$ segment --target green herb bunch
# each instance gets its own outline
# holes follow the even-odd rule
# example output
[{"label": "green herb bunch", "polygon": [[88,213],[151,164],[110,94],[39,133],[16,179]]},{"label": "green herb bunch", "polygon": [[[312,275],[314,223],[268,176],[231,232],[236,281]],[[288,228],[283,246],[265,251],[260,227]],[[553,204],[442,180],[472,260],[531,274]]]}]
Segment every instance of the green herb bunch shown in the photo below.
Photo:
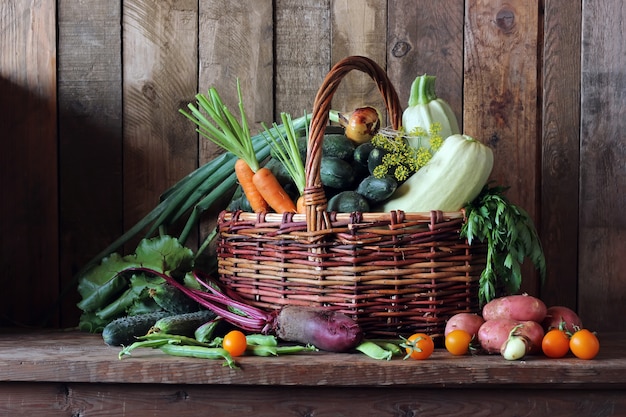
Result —
[{"label": "green herb bunch", "polygon": [[544,253],[534,224],[528,213],[521,208],[509,202],[503,193],[509,188],[498,186],[490,187],[486,185],[479,196],[465,207],[467,221],[461,229],[461,237],[467,238],[470,244],[475,241],[487,244],[487,265],[481,274],[479,284],[479,301],[483,304],[495,298],[497,294],[497,289],[502,287],[510,293],[518,292],[522,284],[521,265],[527,256],[539,271],[542,282],[545,280],[546,268]]},{"label": "green herb bunch", "polygon": [[379,179],[390,173],[399,181],[404,181],[412,174],[429,162],[433,155],[442,145],[443,139],[439,133],[442,126],[438,123],[434,123],[430,126],[428,131],[422,128],[417,127],[407,134],[404,130],[380,129],[378,133],[370,140],[374,146],[387,152],[383,157],[382,163],[373,170],[373,175]]}]

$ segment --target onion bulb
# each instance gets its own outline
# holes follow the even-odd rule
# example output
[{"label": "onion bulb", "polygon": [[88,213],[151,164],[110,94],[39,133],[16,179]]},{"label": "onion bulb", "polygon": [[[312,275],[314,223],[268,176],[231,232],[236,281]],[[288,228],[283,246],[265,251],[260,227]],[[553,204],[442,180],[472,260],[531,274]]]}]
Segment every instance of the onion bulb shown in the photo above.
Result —
[{"label": "onion bulb", "polygon": [[381,124],[381,117],[379,112],[376,108],[369,106],[358,108],[348,115],[340,113],[337,114],[337,121],[345,130],[345,136],[357,144],[365,143],[371,140],[374,135],[378,132]]}]

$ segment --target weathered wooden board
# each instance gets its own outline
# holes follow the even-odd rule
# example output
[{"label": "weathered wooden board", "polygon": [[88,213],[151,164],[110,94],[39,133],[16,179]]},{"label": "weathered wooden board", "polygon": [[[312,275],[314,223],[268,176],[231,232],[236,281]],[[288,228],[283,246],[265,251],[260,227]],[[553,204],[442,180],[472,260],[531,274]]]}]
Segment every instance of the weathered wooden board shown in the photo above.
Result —
[{"label": "weathered wooden board", "polygon": [[[525,209],[536,222],[538,218],[539,204],[539,154],[540,140],[537,136],[539,110],[537,96],[540,89],[537,70],[538,56],[539,7],[537,2],[531,0],[512,2],[476,0],[466,3],[464,90],[463,124],[465,133],[489,145],[494,152],[494,168],[490,178],[499,184],[510,187],[507,196],[513,203]],[[533,266],[526,262],[523,269],[522,291],[539,295],[537,281],[533,276]]]},{"label": "weathered wooden board", "polygon": [[198,163],[197,137],[194,133],[195,128],[178,113],[179,108],[197,91],[198,29],[198,2],[190,0],[173,2],[155,2],[147,0],[133,0],[123,2],[122,18],[123,64],[123,82],[124,184],[124,225],[126,229],[132,226],[152,209],[158,202],[160,194],[197,167]]},{"label": "weathered wooden board", "polygon": [[[60,278],[68,300],[79,301],[72,278],[83,265],[117,238],[123,232],[122,171],[122,67],[120,13],[120,4],[106,4],[98,0],[77,3],[72,1],[60,0],[57,4],[58,36],[60,47],[58,51],[59,154],[59,197],[62,202],[59,221],[60,233]],[[63,309],[63,315],[71,319],[75,316],[75,307],[67,301]]]},{"label": "weathered wooden board", "polygon": [[424,0],[417,1],[407,0],[390,0],[388,10],[388,25],[387,44],[388,74],[395,84],[403,109],[407,106],[411,84],[418,75],[428,74],[437,76],[436,89],[437,95],[447,101],[453,109],[461,128],[463,119],[463,60],[464,0],[446,0],[435,2]]},{"label": "weathered wooden board", "polygon": [[70,416],[101,417],[111,416],[130,417],[138,415],[157,417],[198,417],[199,410],[214,417],[231,417],[233,413],[263,417],[288,416],[351,417],[355,415],[385,417],[419,415],[438,416],[463,415],[495,415],[506,417],[529,415],[540,417],[555,416],[554,410],[558,410],[558,415],[621,416],[626,412],[626,400],[622,391],[593,389],[584,391],[556,389],[540,390],[528,388],[486,390],[476,389],[467,390],[453,389],[442,390],[395,387],[336,388],[320,387],[242,387],[173,385],[95,384],[26,383],[22,384],[0,384],[0,413],[13,416],[27,416],[66,417]]},{"label": "weathered wooden board", "polygon": [[59,207],[57,115],[55,1],[8,0],[0,3],[0,132],[2,147],[0,151],[0,267],[3,288],[0,292],[0,323],[24,325],[39,323],[51,301],[57,297],[59,285],[59,221]]},{"label": "weathered wooden board", "polygon": [[259,416],[341,416],[368,415],[383,416],[414,415],[445,416],[454,415],[551,416],[556,415],[617,416],[626,413],[626,366],[624,334],[601,334],[603,348],[598,357],[590,361],[567,358],[528,357],[525,361],[505,361],[498,355],[453,356],[438,348],[430,359],[423,361],[404,361],[399,357],[386,361],[375,360],[360,354],[333,354],[321,352],[273,357],[239,357],[240,370],[223,367],[221,361],[167,356],[154,349],[137,350],[122,360],[117,359],[118,348],[105,346],[98,336],[67,332],[41,332],[20,335],[0,335],[0,415],[86,416],[197,416],[200,409],[213,416],[230,416],[234,413]]},{"label": "weathered wooden board", "polygon": [[578,256],[579,308],[581,315],[588,318],[594,328],[607,329],[623,325],[622,317],[626,300],[626,222],[622,209],[626,206],[626,144],[624,134],[626,127],[626,47],[623,22],[626,18],[626,10],[623,4],[585,1],[582,20],[581,119],[579,201],[579,216],[580,220]]},{"label": "weathered wooden board", "polygon": [[578,266],[576,261],[578,254],[578,212],[580,112],[580,57],[581,1],[546,0],[544,10],[542,74],[541,121],[541,212],[538,225],[547,262],[547,276],[540,293],[543,300],[550,305],[564,305],[573,309],[577,309],[577,276]]},{"label": "weathered wooden board", "polygon": [[276,0],[275,5],[274,39],[275,71],[274,84],[275,104],[275,116],[284,111],[299,116],[306,112],[311,112],[315,95],[325,76],[331,68],[331,41],[330,0],[314,0],[303,2],[296,0]]}]

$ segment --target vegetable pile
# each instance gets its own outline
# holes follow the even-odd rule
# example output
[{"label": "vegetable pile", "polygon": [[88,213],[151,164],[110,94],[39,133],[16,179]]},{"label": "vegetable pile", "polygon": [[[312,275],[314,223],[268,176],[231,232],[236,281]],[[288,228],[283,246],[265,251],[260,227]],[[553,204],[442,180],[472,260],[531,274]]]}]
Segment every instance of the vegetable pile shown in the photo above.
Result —
[{"label": "vegetable pile", "polygon": [[[139,347],[156,348],[170,355],[225,359],[227,366],[236,367],[235,358],[241,355],[275,356],[281,354],[323,350],[335,352],[360,352],[378,360],[405,354],[405,358],[426,359],[434,352],[434,341],[428,334],[417,334],[395,340],[364,340],[361,329],[351,318],[330,309],[289,307],[276,311],[264,311],[247,305],[209,278],[215,271],[215,257],[208,249],[217,233],[210,233],[195,252],[184,245],[205,211],[216,208],[255,212],[302,213],[302,196],[305,186],[304,162],[307,154],[309,114],[295,119],[282,112],[281,124],[263,125],[263,132],[251,136],[238,81],[238,114],[231,113],[214,87],[179,112],[196,125],[198,133],[223,149],[224,153],[196,170],[164,193],[160,203],[143,219],[89,262],[77,275],[81,314],[80,329],[102,333],[105,343],[123,347],[120,359]],[[490,317],[490,310],[504,310],[505,299],[496,299],[501,289],[514,294],[521,286],[520,265],[528,256],[544,278],[545,262],[538,235],[528,214],[504,198],[506,188],[487,186],[494,162],[492,149],[459,131],[455,116],[446,102],[435,95],[435,77],[426,75],[415,78],[400,130],[381,127],[379,110],[366,105],[346,114],[333,110],[328,117],[338,125],[328,126],[322,145],[320,177],[328,200],[328,210],[338,212],[465,210],[467,218],[460,237],[487,244],[487,266],[481,275],[479,296],[484,316],[462,314],[451,318],[446,329],[445,347],[455,355],[467,354],[477,337],[486,352],[499,352],[503,345],[524,345],[526,351],[518,358],[541,349],[540,336],[546,333],[542,324],[552,310],[535,308],[535,316]],[[567,311],[552,311],[565,319],[570,333],[582,326]],[[133,253],[123,254],[119,249],[143,232],[143,237]],[[175,237],[170,231],[181,230]]]},{"label": "vegetable pile", "polygon": [[530,295],[523,294],[505,296],[493,299],[482,307],[482,315],[470,313],[460,313],[453,316],[448,320],[445,330],[445,338],[446,348],[455,355],[457,350],[463,348],[461,355],[470,350],[481,351],[491,354],[501,354],[506,360],[518,360],[530,355],[542,353],[549,358],[562,358],[570,352],[579,359],[593,359],[599,351],[599,342],[595,334],[584,328],[580,317],[572,310],[564,306],[555,306],[547,307],[543,301]]}]

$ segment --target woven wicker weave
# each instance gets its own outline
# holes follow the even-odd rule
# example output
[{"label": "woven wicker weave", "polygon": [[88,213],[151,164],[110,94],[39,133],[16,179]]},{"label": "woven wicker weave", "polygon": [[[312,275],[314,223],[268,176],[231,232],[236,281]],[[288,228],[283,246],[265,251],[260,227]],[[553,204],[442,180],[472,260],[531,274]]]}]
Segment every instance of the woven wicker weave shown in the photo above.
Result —
[{"label": "woven wicker weave", "polygon": [[483,246],[469,245],[458,236],[464,220],[462,212],[405,213],[399,210],[386,213],[335,213],[326,211],[327,201],[320,179],[321,146],[328,118],[332,96],[344,75],[354,69],[367,73],[376,83],[384,99],[392,125],[396,128],[400,125],[401,111],[396,92],[382,69],[367,57],[351,56],[337,63],[326,77],[315,99],[312,117],[306,167],[305,214],[246,213],[223,211],[218,218],[219,239],[217,252],[220,280],[231,290],[255,306],[272,309],[287,305],[306,305],[329,306],[355,318],[368,336],[394,336],[416,332],[425,332],[437,338],[443,334],[446,320],[455,313],[476,311],[478,307],[477,297],[478,279],[485,266],[485,250]]}]

